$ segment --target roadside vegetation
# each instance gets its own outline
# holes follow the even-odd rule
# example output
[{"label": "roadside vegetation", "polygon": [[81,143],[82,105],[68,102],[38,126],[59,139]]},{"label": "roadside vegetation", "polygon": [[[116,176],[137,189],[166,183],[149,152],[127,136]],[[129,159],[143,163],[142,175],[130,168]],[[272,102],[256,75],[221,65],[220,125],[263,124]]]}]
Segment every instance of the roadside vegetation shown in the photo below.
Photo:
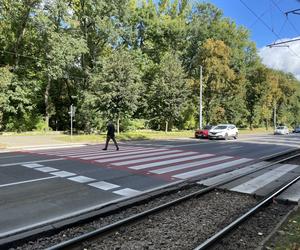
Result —
[{"label": "roadside vegetation", "polygon": [[271,239],[266,245],[265,249],[270,249],[283,250],[288,249],[295,250],[300,249],[300,211],[298,207],[297,211],[293,212],[286,222],[277,230],[275,234]]},{"label": "roadside vegetation", "polygon": [[46,131],[53,130],[70,131],[70,118],[69,111],[72,103],[76,108],[74,124],[75,133],[93,133],[105,130],[107,120],[112,119],[116,122],[120,131],[133,131],[143,129],[149,129],[159,131],[182,130],[192,130],[199,126],[199,82],[200,66],[203,66],[203,106],[204,124],[233,123],[240,128],[273,127],[273,117],[276,112],[277,123],[293,126],[300,121],[300,84],[293,75],[270,69],[263,65],[258,55],[255,45],[249,38],[249,31],[243,27],[236,25],[234,21],[224,17],[221,10],[209,3],[197,3],[185,0],[177,1],[166,0],[160,1],[125,0],[99,1],[59,0],[48,1],[38,0],[2,0],[0,10],[0,131]]}]

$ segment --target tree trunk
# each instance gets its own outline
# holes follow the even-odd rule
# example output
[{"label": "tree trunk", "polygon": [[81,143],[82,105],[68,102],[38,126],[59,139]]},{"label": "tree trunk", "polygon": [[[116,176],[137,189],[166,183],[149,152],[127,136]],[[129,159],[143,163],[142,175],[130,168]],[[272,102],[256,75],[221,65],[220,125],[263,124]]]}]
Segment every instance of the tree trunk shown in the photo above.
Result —
[{"label": "tree trunk", "polygon": [[166,121],[165,124],[165,133],[169,132],[168,131],[168,121]]},{"label": "tree trunk", "polygon": [[51,81],[49,76],[48,74],[47,83],[47,84],[44,96],[45,100],[45,119],[46,131],[50,130],[49,129],[49,118],[50,114],[49,99],[49,93],[51,85]]},{"label": "tree trunk", "polygon": [[120,118],[118,114],[117,123],[117,133],[119,136],[120,130]]}]

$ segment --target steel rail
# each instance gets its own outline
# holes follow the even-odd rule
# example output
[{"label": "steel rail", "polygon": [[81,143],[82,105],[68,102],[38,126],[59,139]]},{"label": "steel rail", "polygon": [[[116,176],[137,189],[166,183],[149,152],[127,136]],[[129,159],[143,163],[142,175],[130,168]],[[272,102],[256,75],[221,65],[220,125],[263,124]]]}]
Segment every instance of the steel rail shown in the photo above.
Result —
[{"label": "steel rail", "polygon": [[201,250],[206,249],[209,247],[218,240],[219,240],[239,225],[245,220],[258,211],[263,207],[273,200],[275,197],[284,191],[289,187],[299,180],[300,180],[300,176],[298,176],[286,184],[282,187],[275,191],[270,195],[256,205],[241,216],[228,225],[208,239],[200,245],[197,247],[193,249],[196,250]]},{"label": "steel rail", "polygon": [[97,236],[98,237],[115,229],[121,226],[127,225],[145,217],[161,210],[177,204],[181,202],[197,196],[205,194],[215,189],[220,186],[224,185],[240,178],[262,170],[269,167],[296,157],[300,156],[300,152],[296,154],[288,157],[266,165],[260,168],[244,173],[237,175],[232,178],[227,179],[219,182],[211,186],[204,188],[200,190],[166,203],[145,211],[134,215],[116,222],[84,234],[65,241],[53,246],[46,249],[49,250],[57,250],[64,249],[80,244],[85,241],[93,238]]}]

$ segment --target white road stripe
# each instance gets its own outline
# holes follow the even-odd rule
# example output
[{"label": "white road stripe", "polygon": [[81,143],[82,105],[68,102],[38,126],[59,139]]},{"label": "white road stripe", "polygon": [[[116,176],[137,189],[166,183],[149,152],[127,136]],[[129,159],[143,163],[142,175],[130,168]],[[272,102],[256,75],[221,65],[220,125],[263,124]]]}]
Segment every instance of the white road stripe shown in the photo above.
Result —
[{"label": "white road stripe", "polygon": [[197,170],[191,171],[184,173],[171,176],[177,178],[181,179],[185,179],[200,175],[223,169],[241,164],[246,162],[251,161],[251,159],[243,158],[241,159],[240,159],[228,162],[215,165],[205,168]]},{"label": "white road stripe", "polygon": [[26,155],[12,155],[14,156],[10,156],[0,157],[0,159],[16,158],[23,157]]},{"label": "white road stripe", "polygon": [[[159,156],[155,157],[151,157],[142,159],[133,160],[125,161],[114,163],[113,164],[113,165],[120,166],[131,164],[139,163],[144,162],[146,162],[154,160],[160,160],[165,159],[178,157],[182,156],[193,155],[197,154],[196,152],[186,152],[182,153],[174,154]],[[131,167],[129,168],[136,169],[140,169],[145,168],[147,167],[141,167],[145,165],[137,165],[139,166]],[[180,158],[176,158],[176,159],[172,161],[178,162]],[[162,162],[157,162],[160,163]],[[198,156],[200,155],[196,155]],[[154,164],[153,162],[152,164]]]},{"label": "white road stripe", "polygon": [[40,168],[35,168],[35,170],[36,170],[47,173],[50,172],[57,171],[59,170],[51,167],[42,167]]},{"label": "white road stripe", "polygon": [[297,165],[285,164],[281,166],[255,178],[250,180],[251,181],[246,182],[231,189],[233,191],[241,192],[250,194],[270,183],[274,181],[291,171],[300,166]]},{"label": "white road stripe", "polygon": [[55,178],[59,178],[56,176],[50,176],[52,177],[48,177],[35,179],[24,181],[11,183],[0,185],[0,188],[3,187],[13,186],[16,185],[29,183],[41,181]]},{"label": "white road stripe", "polygon": [[77,174],[65,171],[61,171],[57,172],[53,172],[49,174],[51,174],[59,177],[68,177],[76,175]]},{"label": "white road stripe", "polygon": [[33,164],[23,164],[22,166],[30,168],[43,167],[43,165],[35,163],[31,163]]},{"label": "white road stripe", "polygon": [[97,160],[97,162],[101,162],[102,163],[107,162],[111,162],[125,160],[131,159],[144,158],[146,161],[147,157],[154,156],[164,155],[169,154],[169,155],[174,153],[183,152],[179,150],[175,150],[173,151],[169,151],[157,152],[151,153],[139,154],[127,156],[121,157],[113,157],[113,158]]},{"label": "white road stripe", "polygon": [[214,177],[199,181],[198,184],[200,184],[208,186],[214,185],[221,182],[221,181],[225,181],[227,179],[231,179],[232,177],[240,175],[245,174],[252,171],[261,169],[262,168],[266,167],[269,163],[265,162],[260,162],[255,164],[239,169],[226,173],[215,176]]},{"label": "white road stripe", "polygon": [[[115,154],[117,150],[111,151],[104,151],[101,149],[100,149],[96,151],[88,151],[81,153],[73,154],[75,153],[69,154],[60,155],[60,156],[77,157],[77,158],[81,157],[85,157],[94,156]],[[135,149],[121,150],[117,151],[119,153],[134,152],[138,152],[146,149],[144,148],[137,148]],[[151,148],[147,149],[150,150]]]},{"label": "white road stripe", "polygon": [[[168,167],[163,168],[150,171],[149,172],[157,174],[162,174],[172,172],[178,170],[180,170],[203,165],[228,159],[232,159],[234,157],[226,156],[222,156],[220,157],[210,158],[210,159],[189,163],[179,165]],[[208,157],[210,155],[204,155],[204,157]]]},{"label": "white road stripe", "polygon": [[[84,157],[86,154],[86,156],[98,154],[104,155],[102,154],[108,154],[114,152],[115,152],[115,150],[111,151],[103,151],[102,148],[99,148],[97,149],[90,150],[88,149],[75,152],[59,152],[54,154],[54,155],[63,156],[70,156],[68,157],[75,156],[79,156]],[[132,151],[145,150],[146,148],[127,148],[124,150],[125,149],[121,149],[117,152],[128,152]]]},{"label": "white road stripe", "polygon": [[162,151],[167,151],[167,149],[156,149],[150,150],[146,149],[148,150],[137,151],[126,153],[128,152],[123,152],[115,151],[105,155],[101,155],[90,157],[84,157],[80,159],[87,160],[101,159],[105,158],[114,157],[130,155],[136,154],[147,153]]},{"label": "white road stripe", "polygon": [[102,181],[97,182],[88,184],[90,186],[95,187],[102,190],[109,190],[120,187],[119,185],[113,184],[108,182]]},{"label": "white road stripe", "polygon": [[132,189],[128,188],[125,188],[125,189],[118,190],[113,192],[114,193],[120,195],[129,197],[138,195],[142,193],[142,192]]},{"label": "white road stripe", "polygon": [[77,177],[72,177],[68,178],[69,180],[80,183],[85,183],[95,181],[95,179],[84,176],[75,176]]},{"label": "white road stripe", "polygon": [[1,164],[0,167],[5,167],[17,165],[21,165],[35,163],[49,162],[56,161],[61,161],[66,159],[64,158],[56,158],[56,159],[40,160],[32,161],[22,162],[18,162],[6,164]]}]

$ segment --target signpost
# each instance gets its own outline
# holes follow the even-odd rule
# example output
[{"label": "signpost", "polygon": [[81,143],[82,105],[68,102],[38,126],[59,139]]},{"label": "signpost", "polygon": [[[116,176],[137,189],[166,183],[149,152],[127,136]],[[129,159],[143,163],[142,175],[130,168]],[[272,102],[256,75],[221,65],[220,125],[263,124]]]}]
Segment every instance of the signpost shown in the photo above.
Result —
[{"label": "signpost", "polygon": [[70,109],[70,111],[68,112],[70,115],[71,130],[70,135],[71,133],[71,137],[72,139],[73,131],[73,117],[75,117],[76,106],[75,108],[73,105],[74,104],[71,104]]}]

